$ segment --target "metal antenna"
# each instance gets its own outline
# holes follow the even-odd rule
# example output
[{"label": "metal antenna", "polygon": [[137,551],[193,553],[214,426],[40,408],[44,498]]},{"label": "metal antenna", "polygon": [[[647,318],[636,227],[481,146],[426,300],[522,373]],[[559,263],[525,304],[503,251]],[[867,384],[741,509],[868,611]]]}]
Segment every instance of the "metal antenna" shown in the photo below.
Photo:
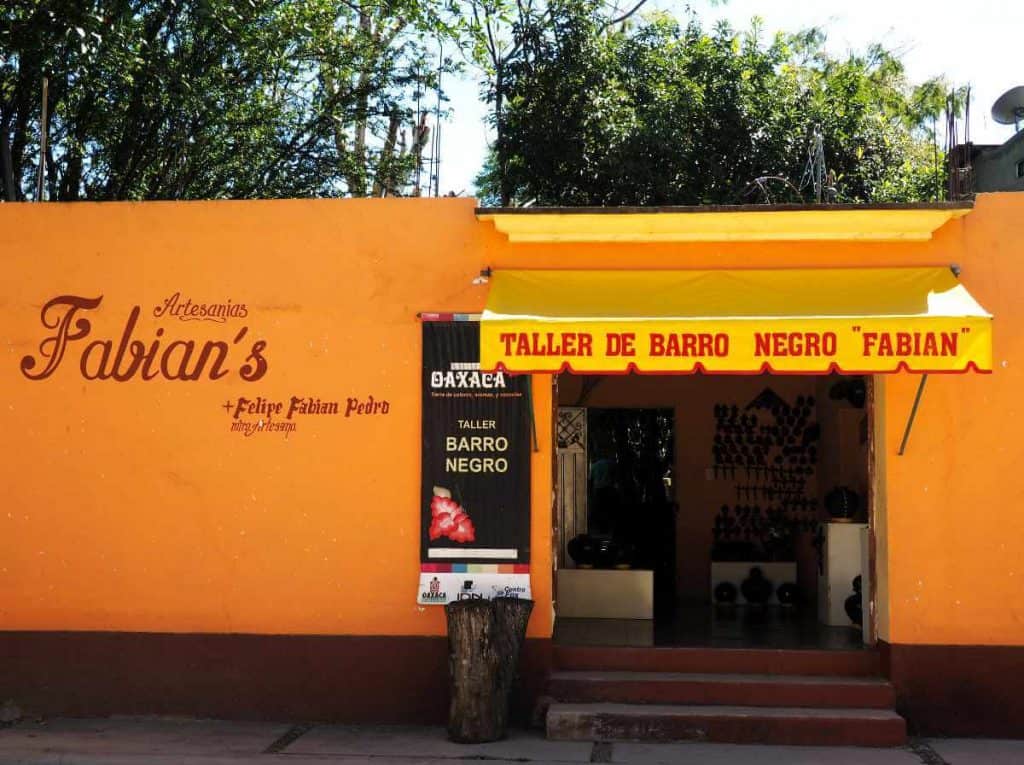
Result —
[{"label": "metal antenna", "polygon": [[810,185],[813,189],[816,202],[829,201],[834,193],[834,189],[825,187],[828,176],[823,145],[823,134],[819,124],[813,127],[812,140],[808,148],[807,161],[799,186],[801,191]]},{"label": "metal antenna", "polygon": [[40,157],[37,178],[36,201],[43,201],[44,187],[46,175],[46,160],[48,148],[48,77],[43,76],[42,81],[41,112],[40,133]]},{"label": "metal antenna", "polygon": [[972,88],[969,82],[966,88],[964,107],[964,137],[965,143],[970,144],[971,142],[970,128],[971,122],[971,105],[971,92]]},{"label": "metal antenna", "polygon": [[[421,123],[421,101],[423,81],[421,78],[419,64],[417,63],[415,73],[416,91],[415,89],[416,100],[415,115],[414,120],[415,130],[418,130]],[[418,197],[421,195],[422,153],[422,148],[415,158],[413,196]],[[417,142],[414,138],[414,146]]]},{"label": "metal antenna", "polygon": [[439,43],[439,59],[436,92],[436,109],[435,113],[436,117],[435,143],[433,154],[432,162],[434,173],[434,197],[440,196],[439,191],[440,184],[439,182],[441,158],[441,85],[444,59],[443,58],[443,43]]},{"label": "metal antenna", "polygon": [[945,111],[946,123],[946,134],[945,139],[946,159],[949,169],[947,185],[947,199],[951,201],[970,199],[974,194],[974,176],[972,162],[972,147],[970,141],[970,86],[965,89],[964,120],[964,134],[962,142],[959,135],[960,124],[956,112],[956,91],[952,90],[947,94]]},{"label": "metal antenna", "polygon": [[773,196],[773,185],[777,187],[777,194],[784,197],[778,201],[789,201],[785,197],[800,199],[800,191],[785,177],[781,175],[766,175],[758,177],[747,183],[741,191],[738,198],[740,203],[747,203],[751,201],[756,204],[772,204],[776,202],[776,196]]}]

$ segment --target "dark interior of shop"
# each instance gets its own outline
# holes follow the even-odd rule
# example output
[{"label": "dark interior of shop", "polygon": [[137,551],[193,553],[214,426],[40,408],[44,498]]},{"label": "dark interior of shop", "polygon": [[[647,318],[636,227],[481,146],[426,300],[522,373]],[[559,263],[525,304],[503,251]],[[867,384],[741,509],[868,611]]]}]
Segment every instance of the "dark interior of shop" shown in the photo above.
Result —
[{"label": "dark interior of shop", "polygon": [[558,425],[558,568],[556,640],[569,643],[850,649],[864,646],[863,605],[854,577],[865,572],[869,499],[870,378],[838,376],[562,376],[557,377]]}]

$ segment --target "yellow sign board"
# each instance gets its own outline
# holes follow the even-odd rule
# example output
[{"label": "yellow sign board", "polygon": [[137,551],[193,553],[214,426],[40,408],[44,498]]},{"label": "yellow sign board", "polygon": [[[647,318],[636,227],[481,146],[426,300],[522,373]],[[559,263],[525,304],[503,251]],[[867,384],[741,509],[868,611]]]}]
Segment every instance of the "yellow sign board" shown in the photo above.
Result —
[{"label": "yellow sign board", "polygon": [[991,371],[991,318],[946,268],[913,269],[742,271],[503,271],[493,274],[491,294],[481,321],[481,369],[517,372],[641,373],[685,374],[694,372],[752,374],[763,372],[817,374],[832,372],[853,373]]}]

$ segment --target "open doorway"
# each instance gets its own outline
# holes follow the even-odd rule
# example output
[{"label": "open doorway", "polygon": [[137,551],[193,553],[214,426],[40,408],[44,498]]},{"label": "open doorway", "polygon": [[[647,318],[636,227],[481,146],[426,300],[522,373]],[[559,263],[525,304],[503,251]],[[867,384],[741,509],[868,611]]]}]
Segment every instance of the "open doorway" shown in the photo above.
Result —
[{"label": "open doorway", "polygon": [[582,567],[598,567],[651,572],[652,610],[659,619],[669,618],[676,604],[675,541],[676,509],[674,489],[675,439],[674,408],[603,408],[591,407],[581,410],[586,418],[586,494],[583,506],[581,532],[568,540],[566,549],[573,562]]},{"label": "open doorway", "polygon": [[[563,374],[556,379],[559,416],[556,532],[559,538],[556,639],[571,642],[789,648],[856,648],[870,641],[870,630],[856,625],[870,609],[871,563],[870,522],[871,378],[837,376],[582,376]],[[631,608],[648,597],[650,608]]]}]

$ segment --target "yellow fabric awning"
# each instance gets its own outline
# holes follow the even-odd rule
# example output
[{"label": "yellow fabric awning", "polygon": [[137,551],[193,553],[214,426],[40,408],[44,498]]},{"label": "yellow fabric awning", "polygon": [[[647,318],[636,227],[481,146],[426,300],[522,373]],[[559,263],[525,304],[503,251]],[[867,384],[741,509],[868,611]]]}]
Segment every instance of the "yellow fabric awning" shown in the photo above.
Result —
[{"label": "yellow fabric awning", "polygon": [[853,373],[992,371],[991,318],[948,268],[932,268],[698,271],[536,271],[496,270],[492,275],[487,306],[481,318],[481,369],[515,372],[642,373],[683,374],[696,372],[750,374],[765,372],[815,374],[831,372]]},{"label": "yellow fabric awning", "polygon": [[625,242],[816,241],[928,241],[943,224],[968,214],[972,206],[959,203],[926,203],[920,204],[846,205],[775,205],[644,208],[478,208],[477,219],[490,222],[513,243],[559,242]]}]

